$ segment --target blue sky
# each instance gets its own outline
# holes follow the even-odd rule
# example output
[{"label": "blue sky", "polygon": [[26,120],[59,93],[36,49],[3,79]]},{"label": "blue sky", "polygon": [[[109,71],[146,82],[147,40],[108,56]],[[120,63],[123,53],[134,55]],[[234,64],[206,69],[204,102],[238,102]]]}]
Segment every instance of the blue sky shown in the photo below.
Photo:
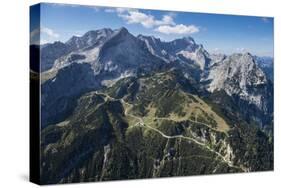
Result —
[{"label": "blue sky", "polygon": [[[126,27],[135,36],[139,34],[148,35],[152,35],[160,38],[165,41],[168,41],[186,36],[190,36],[194,38],[196,42],[202,44],[210,53],[222,53],[229,54],[237,52],[249,52],[256,55],[263,56],[273,56],[273,18],[258,17],[250,16],[238,16],[214,14],[193,13],[185,12],[162,11],[135,9],[120,8],[100,7],[71,5],[57,4],[41,4],[41,43],[60,41],[64,42],[74,35],[80,36],[88,31],[107,27],[108,28],[117,29],[121,27]],[[39,30],[31,21],[31,25],[32,37],[37,35]]]}]

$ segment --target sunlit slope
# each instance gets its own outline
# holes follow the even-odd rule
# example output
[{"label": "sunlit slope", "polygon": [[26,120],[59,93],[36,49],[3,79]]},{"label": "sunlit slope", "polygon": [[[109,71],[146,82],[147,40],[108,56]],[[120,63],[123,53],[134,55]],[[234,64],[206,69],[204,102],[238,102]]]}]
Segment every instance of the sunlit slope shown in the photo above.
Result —
[{"label": "sunlit slope", "polygon": [[[210,105],[202,100],[197,91],[184,76],[173,70],[162,72],[157,72],[149,75],[125,78],[115,83],[112,87],[90,92],[80,97],[72,114],[58,124],[51,125],[43,130],[41,147],[42,157],[42,179],[45,183],[93,181],[158,177],[177,176],[234,172],[244,172],[255,170],[271,169],[270,154],[264,155],[270,149],[271,145],[264,134],[253,127],[249,128],[241,123],[238,128],[228,123],[223,116],[215,112]],[[255,158],[262,160],[257,166]]]}]

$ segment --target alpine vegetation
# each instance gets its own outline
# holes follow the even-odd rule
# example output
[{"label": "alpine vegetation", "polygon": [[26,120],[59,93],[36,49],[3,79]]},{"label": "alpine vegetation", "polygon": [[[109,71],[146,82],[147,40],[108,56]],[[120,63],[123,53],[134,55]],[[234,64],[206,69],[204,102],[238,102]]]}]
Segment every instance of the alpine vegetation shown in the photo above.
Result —
[{"label": "alpine vegetation", "polygon": [[[69,37],[66,41],[52,41],[45,44],[32,44],[40,49],[41,124],[40,163],[40,176],[42,184],[82,182],[163,177],[262,171],[273,170],[273,59],[244,51],[229,53],[216,53],[207,49],[189,35],[200,32],[200,28],[182,28],[182,33],[175,33],[180,25],[173,16],[158,18],[143,11],[132,9],[108,9],[99,11],[118,15],[116,19],[124,20],[126,26],[137,25],[155,33],[162,31],[161,35],[180,34],[172,40],[164,40],[152,34],[133,34],[124,26],[112,29],[108,27],[88,31],[78,36]],[[152,21],[148,23],[133,18],[146,15]]]}]

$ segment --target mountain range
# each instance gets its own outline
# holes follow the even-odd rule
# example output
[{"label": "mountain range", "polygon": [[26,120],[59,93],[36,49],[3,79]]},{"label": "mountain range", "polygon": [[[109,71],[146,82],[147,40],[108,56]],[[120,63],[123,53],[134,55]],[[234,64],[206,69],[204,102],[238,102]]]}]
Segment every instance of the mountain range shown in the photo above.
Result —
[{"label": "mountain range", "polygon": [[185,37],[166,42],[152,36],[132,35],[125,27],[114,30],[107,28],[87,32],[81,37],[74,36],[66,42],[56,42],[40,46],[41,71],[41,124],[42,182],[47,183],[55,183],[160,177],[218,173],[269,170],[273,169],[273,59],[255,56],[249,53],[221,54],[210,54],[201,44],[197,44],[193,38]]}]

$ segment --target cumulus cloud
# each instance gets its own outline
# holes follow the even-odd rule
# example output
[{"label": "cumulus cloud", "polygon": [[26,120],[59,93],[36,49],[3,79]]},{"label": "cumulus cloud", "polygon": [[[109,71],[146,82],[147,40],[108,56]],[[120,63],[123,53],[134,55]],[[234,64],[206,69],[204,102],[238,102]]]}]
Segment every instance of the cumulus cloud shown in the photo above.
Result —
[{"label": "cumulus cloud", "polygon": [[172,26],[170,25],[163,25],[156,28],[155,31],[156,31],[166,34],[191,34],[199,32],[199,28],[194,25],[187,25],[179,24],[177,25]]},{"label": "cumulus cloud", "polygon": [[174,20],[175,14],[173,13],[166,14],[162,16],[162,19],[156,19],[153,15],[142,12],[137,9],[125,8],[117,8],[115,9],[105,9],[104,11],[108,13],[117,13],[117,15],[123,19],[127,24],[140,24],[146,28],[153,28],[155,32],[156,31],[165,34],[191,34],[199,32],[199,27],[192,25],[176,24]]},{"label": "cumulus cloud", "polygon": [[155,19],[155,17],[151,15],[147,14],[144,13],[137,10],[131,10],[127,11],[122,9],[121,10],[117,10],[118,14],[118,16],[124,19],[127,23],[128,24],[140,24],[145,27],[148,28],[150,28],[161,25],[173,25],[175,24],[173,18],[169,15],[164,15],[161,20]]},{"label": "cumulus cloud", "polygon": [[36,30],[35,28],[32,32],[31,30],[30,37],[31,39],[35,37],[40,34],[40,30],[38,27]]},{"label": "cumulus cloud", "polygon": [[56,38],[60,37],[59,36],[59,34],[55,33],[52,29],[44,27],[42,27],[41,30],[41,32],[46,34],[51,37]]},{"label": "cumulus cloud", "polygon": [[42,37],[42,35],[46,35],[46,37],[52,40],[52,39],[56,39],[59,38],[59,34],[57,33],[53,30],[49,28],[45,27],[40,27],[42,28],[37,28],[32,31],[31,31],[30,35],[30,39],[32,44],[39,44],[39,39],[41,44],[42,42],[47,43],[47,41],[45,38],[44,40],[42,39],[40,41],[40,35],[41,35],[41,39]]}]

